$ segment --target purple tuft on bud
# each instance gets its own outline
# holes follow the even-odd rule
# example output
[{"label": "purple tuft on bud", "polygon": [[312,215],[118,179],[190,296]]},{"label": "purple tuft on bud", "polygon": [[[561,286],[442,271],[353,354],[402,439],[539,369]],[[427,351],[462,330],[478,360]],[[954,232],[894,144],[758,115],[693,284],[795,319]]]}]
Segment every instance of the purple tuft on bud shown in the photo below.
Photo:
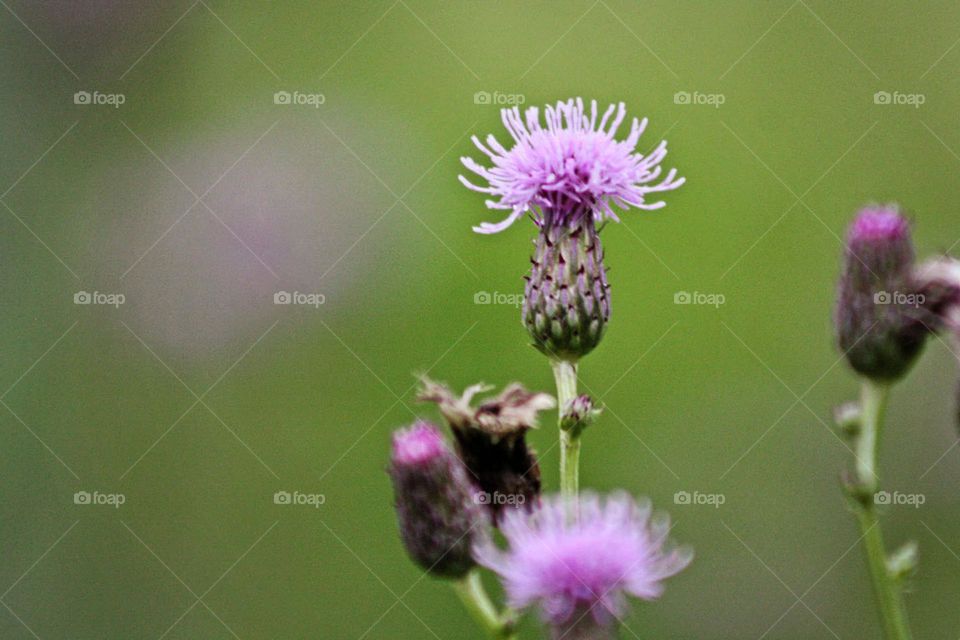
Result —
[{"label": "purple tuft on bud", "polygon": [[876,206],[862,209],[848,230],[835,314],[835,321],[839,347],[857,372],[875,381],[893,381],[904,375],[921,351],[927,336],[933,329],[927,322],[928,315],[913,275],[914,254],[908,221],[895,206]]},{"label": "purple tuft on bud", "polygon": [[393,482],[396,508],[401,538],[410,556],[426,571],[441,577],[460,578],[475,565],[471,555],[471,546],[484,535],[487,516],[479,504],[465,468],[443,439],[437,428],[427,422],[418,422],[409,428],[397,431],[393,437],[391,461],[388,472]]}]

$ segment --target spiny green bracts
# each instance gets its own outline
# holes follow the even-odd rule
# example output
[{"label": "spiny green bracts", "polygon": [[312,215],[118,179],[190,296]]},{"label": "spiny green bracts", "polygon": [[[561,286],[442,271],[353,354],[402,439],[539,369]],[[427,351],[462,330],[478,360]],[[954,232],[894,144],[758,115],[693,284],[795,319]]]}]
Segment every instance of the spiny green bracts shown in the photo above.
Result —
[{"label": "spiny green bracts", "polygon": [[584,215],[573,227],[563,224],[543,224],[535,244],[536,248],[530,273],[527,279],[521,318],[537,348],[552,358],[575,361],[591,352],[600,343],[610,316],[610,300],[602,246],[592,218]]}]

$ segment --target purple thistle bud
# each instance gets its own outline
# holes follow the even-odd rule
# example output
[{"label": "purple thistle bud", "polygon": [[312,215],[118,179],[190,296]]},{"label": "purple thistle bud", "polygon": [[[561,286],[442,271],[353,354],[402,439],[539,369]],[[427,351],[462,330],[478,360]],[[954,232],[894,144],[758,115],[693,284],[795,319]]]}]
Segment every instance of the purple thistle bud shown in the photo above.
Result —
[{"label": "purple thistle bud", "polygon": [[480,498],[496,520],[507,507],[533,508],[538,503],[541,487],[540,471],[535,452],[526,444],[525,435],[528,430],[537,426],[538,412],[555,407],[555,400],[547,394],[527,392],[521,384],[511,384],[498,396],[472,407],[473,396],[490,389],[483,385],[472,385],[459,397],[447,386],[425,378],[417,400],[437,403],[440,411],[451,427],[456,441],[457,453],[481,489]]},{"label": "purple thistle bud", "polygon": [[[629,494],[617,493],[604,499],[587,492],[581,496],[578,507],[560,496],[544,497],[541,508],[531,513],[515,511],[504,514],[500,527],[509,546],[505,551],[489,540],[480,541],[475,550],[477,562],[500,575],[510,606],[521,609],[536,605],[555,638],[593,640],[613,638],[620,619],[627,611],[626,595],[650,601],[659,597],[664,590],[663,581],[685,568],[693,558],[688,548],[674,548],[668,540],[669,522],[666,517],[651,517],[651,508],[648,500],[635,501]],[[579,517],[570,519],[571,509],[575,509]]]},{"label": "purple thistle bud", "polygon": [[866,377],[879,381],[893,381],[903,376],[918,356],[931,329],[924,322],[926,315],[913,275],[914,253],[910,235],[910,225],[895,206],[863,208],[848,230],[842,272],[839,282],[835,319],[839,347],[855,370]]},{"label": "purple thistle bud", "polygon": [[560,420],[560,425],[561,429],[573,432],[574,437],[578,437],[586,427],[590,426],[599,416],[603,409],[595,406],[591,396],[582,394],[571,399],[562,409]]},{"label": "purple thistle bud", "polygon": [[487,516],[476,500],[475,491],[461,462],[449,448],[435,426],[425,422],[418,422],[407,429],[396,431],[393,437],[391,461],[388,472],[393,482],[396,508],[401,538],[411,558],[427,571],[438,576],[459,579],[475,565],[471,555],[471,547],[485,535]]}]

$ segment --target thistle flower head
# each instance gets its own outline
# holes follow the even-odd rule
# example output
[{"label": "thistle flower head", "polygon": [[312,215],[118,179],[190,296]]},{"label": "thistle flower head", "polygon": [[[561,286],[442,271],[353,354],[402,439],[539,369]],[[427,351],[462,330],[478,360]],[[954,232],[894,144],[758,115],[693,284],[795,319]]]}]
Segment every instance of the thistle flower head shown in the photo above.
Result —
[{"label": "thistle flower head", "polygon": [[460,180],[467,188],[493,196],[485,202],[488,208],[511,211],[500,223],[484,223],[473,229],[479,233],[494,233],[504,230],[525,213],[531,213],[538,226],[558,224],[576,226],[585,216],[597,221],[607,218],[618,220],[612,204],[624,209],[631,207],[653,210],[665,206],[663,201],[647,202],[647,195],[674,189],[683,184],[685,178],[678,178],[674,168],[661,180],[661,162],[667,153],[666,141],[661,141],[650,154],[644,155],[635,149],[648,122],[633,119],[627,137],[619,141],[614,138],[626,115],[625,104],[610,105],[600,116],[596,101],[591,101],[588,112],[581,98],[575,98],[545,107],[545,128],[541,124],[539,107],[529,107],[522,116],[518,107],[501,110],[501,118],[514,143],[508,150],[491,134],[483,142],[474,135],[473,142],[491,161],[493,166],[488,168],[467,157],[461,159],[465,167],[488,182],[486,186],[476,185],[461,175]]},{"label": "thistle flower head", "polygon": [[[626,595],[651,601],[662,594],[664,580],[685,568],[693,558],[689,549],[672,547],[668,541],[669,523],[666,518],[651,518],[651,507],[647,500],[638,502],[624,493],[613,494],[604,499],[587,492],[580,497],[579,506],[559,496],[544,498],[541,508],[532,513],[516,511],[505,514],[500,526],[509,546],[507,550],[500,549],[489,540],[481,541],[475,550],[477,562],[500,574],[510,605],[519,609],[537,604],[545,621],[554,629],[576,629],[581,637],[606,637],[602,633],[586,634],[584,628],[610,629],[626,612]],[[576,510],[577,518],[570,518],[571,510]]]},{"label": "thistle flower head", "polygon": [[475,489],[459,459],[449,448],[437,428],[425,422],[419,422],[408,428],[397,431],[393,436],[390,466],[388,472],[393,482],[397,515],[402,540],[410,556],[426,571],[442,577],[461,577],[475,565],[471,555],[471,547],[484,533],[488,518],[476,500]]}]

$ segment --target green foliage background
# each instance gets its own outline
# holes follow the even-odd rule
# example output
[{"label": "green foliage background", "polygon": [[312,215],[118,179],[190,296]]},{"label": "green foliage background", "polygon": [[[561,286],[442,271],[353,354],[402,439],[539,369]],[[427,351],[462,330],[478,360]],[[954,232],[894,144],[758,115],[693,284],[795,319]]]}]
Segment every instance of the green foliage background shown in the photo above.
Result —
[{"label": "green foliage background", "polygon": [[[854,396],[857,386],[832,346],[830,315],[843,229],[858,205],[897,200],[913,214],[921,256],[951,249],[960,237],[957,215],[960,6],[949,2],[794,2],[470,1],[125,3],[10,0],[0,9],[3,159],[0,170],[0,337],[0,441],[3,489],[0,511],[0,635],[4,638],[480,638],[450,590],[409,563],[397,539],[385,466],[390,431],[432,411],[412,403],[413,373],[425,371],[460,388],[479,380],[551,389],[550,367],[527,343],[514,306],[473,304],[477,292],[518,293],[534,230],[528,222],[489,238],[469,230],[492,215],[456,179],[472,133],[504,135],[495,106],[474,104],[475,91],[522,94],[529,106],[574,96],[626,102],[631,114],[650,117],[646,144],[669,138],[668,162],[689,180],[661,212],[627,214],[604,232],[613,288],[613,320],[602,346],[581,366],[582,381],[609,409],[585,439],[582,484],[602,491],[623,487],[672,512],[675,538],[697,548],[693,567],[671,582],[661,603],[635,606],[625,638],[876,638],[879,632],[856,528],[838,487],[851,455],[828,426],[831,407]],[[889,544],[918,539],[922,562],[907,602],[918,638],[955,638],[960,580],[954,355],[935,340],[909,380],[896,389],[883,451],[883,483],[889,490],[925,494],[923,507],[891,507],[883,520]],[[556,434],[551,419],[530,438],[541,451],[546,486],[556,487]],[[322,307],[274,306],[271,297],[278,290],[324,293]],[[125,293],[120,309],[72,304],[80,290]],[[73,504],[79,490],[125,494],[121,509]],[[278,490],[325,494],[320,509],[273,504]],[[121,108],[73,104],[79,90],[125,94]],[[722,493],[721,508],[674,505],[677,491]],[[275,91],[325,94],[322,107],[273,104]],[[721,307],[674,305],[677,291],[723,294]],[[874,104],[876,91],[925,96],[921,107]],[[721,107],[674,103],[676,92],[724,95]]]}]

